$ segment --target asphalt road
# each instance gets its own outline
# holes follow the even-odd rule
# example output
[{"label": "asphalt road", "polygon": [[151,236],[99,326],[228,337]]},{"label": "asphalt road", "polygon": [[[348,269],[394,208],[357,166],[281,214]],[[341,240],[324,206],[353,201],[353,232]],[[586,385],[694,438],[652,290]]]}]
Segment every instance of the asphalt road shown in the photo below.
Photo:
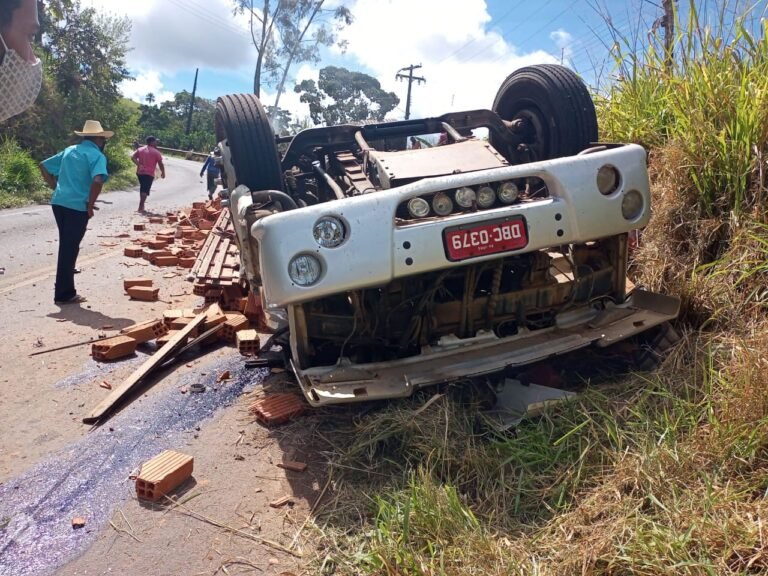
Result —
[{"label": "asphalt road", "polygon": [[[0,295],[24,286],[33,284],[55,274],[58,233],[50,206],[32,206],[24,208],[0,211],[0,270],[5,269],[4,273],[0,274]],[[132,222],[145,222],[146,218],[136,213],[139,198],[138,185],[129,190],[103,193],[97,203],[99,210],[89,224],[88,230],[82,243],[78,264],[79,268],[86,269],[101,258],[110,256],[117,248],[109,245],[119,242],[114,236],[128,231]],[[163,214],[167,211],[188,207],[194,201],[207,200],[207,193],[199,175],[201,163],[171,158],[166,158],[166,180],[155,180],[146,208],[151,212]]]}]

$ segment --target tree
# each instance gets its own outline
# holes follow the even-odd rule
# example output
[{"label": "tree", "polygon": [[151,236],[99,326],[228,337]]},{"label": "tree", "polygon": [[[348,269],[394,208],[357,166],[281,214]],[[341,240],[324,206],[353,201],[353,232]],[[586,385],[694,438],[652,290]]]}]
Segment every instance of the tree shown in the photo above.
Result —
[{"label": "tree", "polygon": [[150,105],[154,104],[155,100],[155,95],[151,92],[150,92],[146,94],[145,98],[144,98],[148,105]]},{"label": "tree", "polygon": [[72,131],[82,126],[87,118],[98,118],[106,128],[116,131],[112,146],[124,137],[120,128],[128,123],[135,112],[121,104],[119,83],[130,78],[125,61],[130,25],[129,19],[102,16],[91,8],[83,9],[78,0],[47,0],[40,14],[42,47],[37,49],[40,57],[44,60],[44,83],[36,105],[4,126],[8,133],[36,157],[43,157],[74,141]]},{"label": "tree", "polygon": [[260,97],[262,85],[271,85],[276,87],[275,107],[277,107],[291,68],[294,64],[307,61],[317,63],[320,59],[319,52],[321,46],[339,45],[343,50],[347,43],[337,40],[339,30],[352,22],[351,12],[343,4],[333,8],[323,8],[325,0],[236,0],[236,12],[249,14],[252,41],[257,51],[257,61],[254,72],[253,93]]},{"label": "tree", "polygon": [[187,150],[191,149],[202,151],[209,150],[215,145],[214,126],[215,102],[196,96],[194,103],[192,127],[189,134],[185,134],[185,126],[191,98],[191,93],[185,90],[174,95],[173,99],[162,103],[158,106],[148,105],[140,105],[140,117],[138,121],[139,140],[148,135],[155,135],[165,146]]},{"label": "tree", "polygon": [[311,118],[315,125],[324,124],[331,125],[372,120],[380,121],[400,103],[396,93],[383,91],[378,80],[364,73],[351,71],[341,67],[328,66],[320,70],[318,84],[313,80],[306,80],[295,86],[295,91],[301,94],[300,101],[309,104]]}]

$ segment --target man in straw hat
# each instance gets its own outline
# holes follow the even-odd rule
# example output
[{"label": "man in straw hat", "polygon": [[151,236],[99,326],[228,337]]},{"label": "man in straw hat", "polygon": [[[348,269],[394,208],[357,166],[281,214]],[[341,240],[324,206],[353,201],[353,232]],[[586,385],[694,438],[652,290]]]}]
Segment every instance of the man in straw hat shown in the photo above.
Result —
[{"label": "man in straw hat", "polygon": [[44,161],[40,165],[41,172],[48,186],[54,190],[51,203],[59,232],[59,246],[54,299],[55,304],[83,303],[86,299],[76,293],[74,282],[75,267],[81,241],[85,234],[88,221],[94,214],[96,200],[102,189],[103,184],[108,178],[106,157],[103,152],[107,140],[113,136],[114,132],[103,130],[100,122],[93,120],[86,120],[82,131],[75,131],[76,135],[81,136],[82,140],[79,144],[71,146]]}]

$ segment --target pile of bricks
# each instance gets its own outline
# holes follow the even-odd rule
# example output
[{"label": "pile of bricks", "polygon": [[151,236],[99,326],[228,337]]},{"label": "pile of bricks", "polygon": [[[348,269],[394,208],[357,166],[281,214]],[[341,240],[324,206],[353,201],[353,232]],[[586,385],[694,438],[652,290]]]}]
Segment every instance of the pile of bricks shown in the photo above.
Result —
[{"label": "pile of bricks", "polygon": [[[91,356],[99,361],[117,360],[134,354],[138,345],[153,341],[158,349],[172,338],[202,310],[199,309],[171,309],[163,312],[162,318],[148,320],[127,327],[121,330],[119,335],[92,343]],[[192,339],[222,324],[221,329],[200,344],[208,344],[218,341],[240,348],[238,336],[241,332],[249,332],[248,338],[242,338],[242,353],[249,356],[258,354],[258,336],[255,330],[250,330],[251,324],[245,315],[235,312],[225,312],[217,303],[209,307],[203,324],[187,336]]]},{"label": "pile of bricks", "polygon": [[[133,258],[142,258],[157,266],[177,266],[190,269],[194,266],[207,238],[215,228],[216,223],[221,215],[229,210],[221,208],[220,199],[213,201],[193,203],[189,214],[183,211],[176,213],[170,212],[164,217],[149,217],[149,224],[165,224],[173,226],[155,232],[154,235],[147,235],[133,240],[134,246],[124,247],[124,255]],[[134,224],[134,231],[146,231],[146,224]]]},{"label": "pile of bricks", "polygon": [[[206,304],[218,303],[224,311],[242,313],[252,322],[257,322],[261,312],[259,301],[245,289],[239,275],[240,259],[229,208],[221,207],[220,198],[213,201],[195,202],[188,212],[167,213],[163,218],[151,217],[148,223],[163,224],[170,226],[134,240],[132,245],[124,248],[124,255],[133,258],[142,258],[157,266],[174,266],[190,270],[189,277],[193,282],[193,293],[203,297]],[[157,294],[151,288],[151,283],[125,287],[127,292],[132,298],[150,301],[157,299]],[[146,224],[134,224],[134,231],[146,231]],[[226,332],[231,337],[231,330]]]}]

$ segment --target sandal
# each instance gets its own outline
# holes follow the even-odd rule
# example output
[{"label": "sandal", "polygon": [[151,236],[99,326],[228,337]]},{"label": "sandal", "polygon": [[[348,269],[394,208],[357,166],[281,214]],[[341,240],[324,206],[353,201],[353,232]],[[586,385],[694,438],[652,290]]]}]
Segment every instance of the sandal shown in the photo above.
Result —
[{"label": "sandal", "polygon": [[76,295],[71,298],[66,300],[54,300],[54,303],[58,305],[71,304],[77,304],[86,302],[87,298],[80,295]]}]

